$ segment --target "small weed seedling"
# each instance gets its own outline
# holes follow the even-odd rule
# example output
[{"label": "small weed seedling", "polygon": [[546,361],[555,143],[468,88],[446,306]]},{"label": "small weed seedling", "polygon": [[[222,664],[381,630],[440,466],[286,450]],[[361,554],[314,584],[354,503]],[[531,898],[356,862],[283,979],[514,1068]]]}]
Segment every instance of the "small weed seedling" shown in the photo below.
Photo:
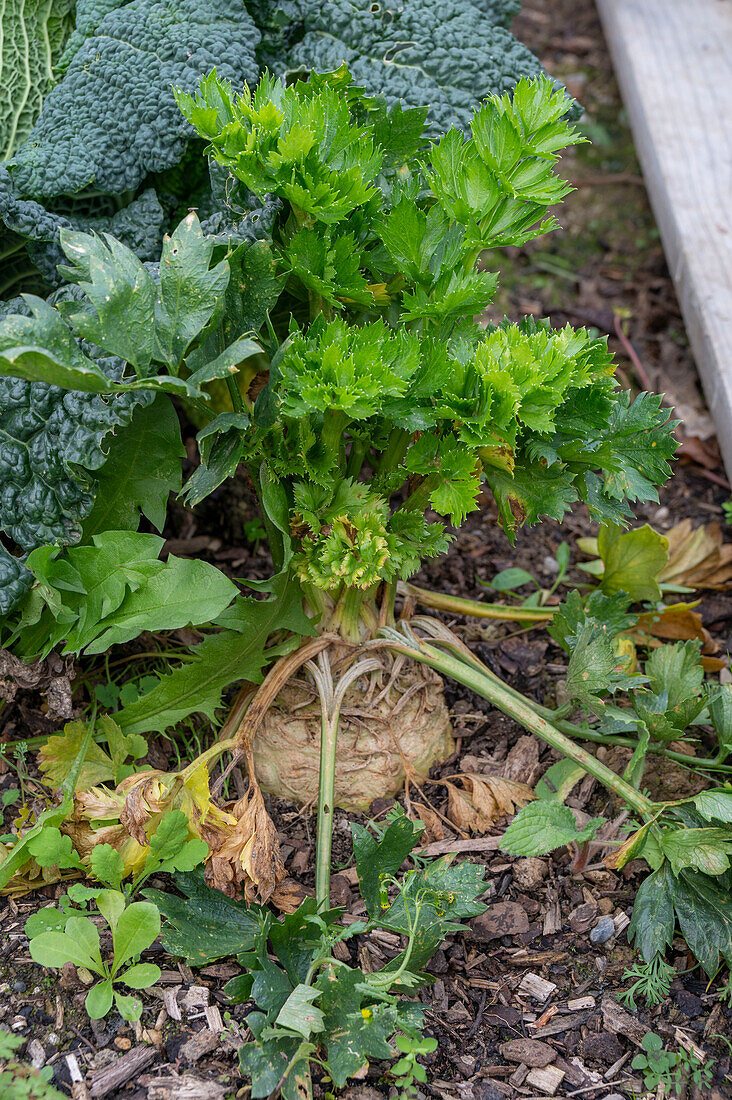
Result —
[{"label": "small weed seedling", "polygon": [[[108,960],[102,958],[99,931],[89,916],[58,914],[59,924],[63,918],[63,927],[32,934],[36,925],[26,926],[30,936],[30,953],[35,962],[47,967],[60,968],[69,961],[88,974],[98,976],[101,980],[93,985],[86,996],[85,1007],[92,1020],[106,1016],[114,1003],[123,1018],[130,1021],[139,1020],[143,1005],[138,998],[120,993],[113,985],[121,983],[132,989],[142,989],[153,985],[160,978],[160,968],[153,964],[131,962],[153,943],[160,930],[160,915],[155,905],[148,902],[137,902],[127,905],[123,894],[117,890],[103,890],[95,893],[93,901],[112,932],[112,957]],[[35,917],[40,917],[48,910],[43,910]]]},{"label": "small weed seedling", "polygon": [[708,1088],[712,1081],[714,1064],[711,1060],[702,1064],[695,1055],[682,1049],[675,1052],[665,1050],[662,1039],[657,1034],[650,1032],[644,1036],[641,1044],[644,1052],[635,1056],[631,1064],[633,1068],[642,1072],[646,1089],[654,1090],[662,1083],[668,1096],[674,1097],[682,1095],[685,1084],[691,1083],[698,1088]]},{"label": "small weed seedling", "polygon": [[37,1070],[16,1060],[15,1053],[24,1041],[23,1037],[0,1028],[0,1095],[3,1100],[64,1100],[64,1096],[50,1083],[52,1068],[47,1066]]}]

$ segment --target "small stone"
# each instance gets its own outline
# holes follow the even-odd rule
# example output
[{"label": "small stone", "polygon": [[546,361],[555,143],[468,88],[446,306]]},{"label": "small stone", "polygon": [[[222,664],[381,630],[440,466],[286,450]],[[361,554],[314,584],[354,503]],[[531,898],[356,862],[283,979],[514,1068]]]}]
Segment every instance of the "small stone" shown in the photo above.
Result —
[{"label": "small stone", "polygon": [[593,902],[580,905],[571,912],[569,918],[569,924],[572,931],[576,933],[583,933],[590,929],[595,921],[597,916],[597,905]]},{"label": "small stone", "polygon": [[114,1044],[119,1050],[126,1051],[130,1049],[132,1044],[130,1039],[126,1037],[118,1037],[114,1039]]},{"label": "small stone", "polygon": [[490,906],[483,914],[471,920],[471,929],[475,937],[480,940],[489,941],[500,938],[505,935],[517,935],[528,931],[530,924],[527,912],[516,902],[500,902]]},{"label": "small stone", "polygon": [[531,890],[537,888],[544,880],[548,873],[548,866],[546,862],[536,857],[518,859],[513,866],[512,871],[514,883],[520,890]]},{"label": "small stone", "polygon": [[16,980],[12,985],[13,990],[18,993],[24,993],[27,988],[26,983],[21,980]]},{"label": "small stone", "polygon": [[500,1050],[502,1057],[508,1061],[521,1063],[534,1068],[543,1068],[552,1063],[556,1058],[556,1052],[549,1044],[536,1040],[525,1038],[511,1040],[501,1045]]},{"label": "small stone", "polygon": [[607,942],[615,933],[615,925],[613,919],[608,915],[599,918],[596,925],[590,932],[590,941],[594,944],[601,944]]},{"label": "small stone", "polygon": [[612,899],[608,897],[604,897],[599,900],[598,905],[598,912],[602,915],[607,915],[613,912],[614,908],[614,903]]}]

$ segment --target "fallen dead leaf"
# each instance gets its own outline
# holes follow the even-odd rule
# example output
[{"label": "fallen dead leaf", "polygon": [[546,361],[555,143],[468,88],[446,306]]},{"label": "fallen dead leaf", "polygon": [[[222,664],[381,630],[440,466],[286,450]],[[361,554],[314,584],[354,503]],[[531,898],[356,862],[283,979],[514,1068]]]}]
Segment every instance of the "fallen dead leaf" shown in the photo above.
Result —
[{"label": "fallen dead leaf", "polygon": [[461,829],[475,833],[484,833],[501,817],[513,815],[517,809],[535,798],[533,791],[526,784],[513,780],[495,776],[472,774],[465,774],[454,778],[463,785],[462,790],[454,782],[444,781],[448,791],[448,816]]},{"label": "fallen dead leaf", "polygon": [[657,577],[659,582],[694,588],[726,589],[732,587],[732,543],[725,543],[721,527],[716,523],[693,528],[691,519],[685,519],[666,532],[668,543],[668,561]]},{"label": "fallen dead leaf", "polygon": [[701,615],[692,609],[698,604],[679,603],[665,607],[658,611],[646,612],[639,615],[636,627],[629,635],[638,643],[653,648],[661,644],[657,639],[665,641],[689,640],[696,639],[702,643],[702,654],[711,655],[717,652],[718,646],[702,623]]},{"label": "fallen dead leaf", "polygon": [[424,837],[429,842],[440,841],[445,838],[445,830],[442,822],[438,814],[430,807],[421,803],[413,807],[415,811],[425,827]]},{"label": "fallen dead leaf", "polygon": [[74,663],[72,657],[63,658],[54,652],[46,658],[27,664],[4,649],[0,649],[0,696],[7,701],[13,701],[19,691],[28,690],[40,691],[45,697],[48,707],[48,717],[52,719],[68,719],[73,716],[72,693],[71,681],[73,677]]}]

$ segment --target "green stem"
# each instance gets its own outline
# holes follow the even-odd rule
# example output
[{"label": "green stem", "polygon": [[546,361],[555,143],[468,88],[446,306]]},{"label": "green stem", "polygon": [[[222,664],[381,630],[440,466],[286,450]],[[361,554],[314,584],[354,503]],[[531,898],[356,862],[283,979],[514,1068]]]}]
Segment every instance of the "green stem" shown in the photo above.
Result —
[{"label": "green stem", "polygon": [[407,429],[395,428],[391,432],[385,448],[381,455],[378,466],[377,477],[380,478],[392,472],[403,460],[407,452],[412,435]]},{"label": "green stem", "polygon": [[376,670],[381,666],[375,658],[364,659],[351,666],[334,688],[329,660],[324,650],[318,655],[318,666],[309,661],[306,666],[313,678],[318,692],[321,709],[321,731],[316,858],[316,900],[319,911],[330,907],[330,886],[332,839],[335,792],[335,774],[338,728],[342,703],[348,689],[360,676]]},{"label": "green stem", "polygon": [[351,445],[351,451],[348,460],[346,472],[347,479],[356,479],[361,470],[366,455],[370,447],[370,440],[366,437],[353,439]]},{"label": "green stem", "polygon": [[321,734],[317,831],[316,876],[316,900],[319,911],[330,907],[330,887],[332,840],[335,785],[335,771],[337,740],[340,711],[340,706],[326,707],[321,698]]},{"label": "green stem", "polygon": [[340,597],[330,627],[340,632],[347,641],[358,643],[361,639],[361,614],[366,596],[363,590],[349,587],[345,589]]},{"label": "green stem", "polygon": [[432,492],[437,486],[439,482],[439,478],[435,475],[431,474],[424,477],[414,490],[401,505],[399,510],[408,511],[423,511],[429,506],[429,499]]},{"label": "green stem", "polygon": [[340,458],[345,453],[344,433],[348,420],[346,414],[341,411],[331,410],[324,414],[321,436],[321,443],[326,452],[336,457],[336,464],[340,466]]},{"label": "green stem", "polygon": [[[572,737],[601,744],[615,745],[634,749],[638,743],[631,738],[620,735],[611,735],[603,734],[588,727],[578,725],[567,721],[555,719],[553,724],[561,731]],[[732,773],[732,765],[726,765],[713,758],[700,758],[651,744],[648,749],[649,752],[683,764],[695,770],[699,768],[727,773]]]},{"label": "green stem", "polygon": [[228,388],[231,399],[234,412],[240,414],[246,412],[244,401],[235,377],[227,375],[225,380]]},{"label": "green stem", "polygon": [[578,763],[614,794],[621,798],[640,815],[647,815],[652,812],[653,803],[591,754],[567,737],[537,713],[533,704],[508,688],[476,659],[468,663],[465,659],[451,655],[422,640],[412,642],[386,630],[384,634],[394,642],[393,648],[433,668],[437,671],[456,680],[488,700],[501,711],[511,717],[563,755]]},{"label": "green stem", "polygon": [[551,621],[557,608],[530,608],[512,607],[495,603],[487,603],[430,591],[408,583],[399,583],[398,590],[400,594],[413,596],[419,604],[438,610],[451,611],[459,614],[482,618],[530,623],[534,622],[539,623]]}]

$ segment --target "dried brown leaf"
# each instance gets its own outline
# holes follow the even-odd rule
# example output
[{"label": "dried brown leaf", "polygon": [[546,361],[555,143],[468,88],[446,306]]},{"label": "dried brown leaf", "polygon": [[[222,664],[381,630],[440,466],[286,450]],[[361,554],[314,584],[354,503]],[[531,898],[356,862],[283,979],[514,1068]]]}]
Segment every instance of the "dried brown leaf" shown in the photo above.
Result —
[{"label": "dried brown leaf", "polygon": [[429,842],[443,840],[445,836],[445,830],[442,822],[438,814],[430,807],[424,804],[420,804],[414,807],[419,818],[425,826],[425,830],[424,839]]},{"label": "dried brown leaf", "polygon": [[725,543],[720,525],[716,523],[693,528],[691,520],[685,519],[666,532],[668,543],[668,560],[658,577],[659,582],[680,585],[692,588],[711,588],[722,589],[732,587],[732,543]]},{"label": "dried brown leaf", "polygon": [[495,776],[472,774],[458,776],[465,790],[460,790],[455,784],[447,782],[449,801],[448,816],[462,829],[477,833],[483,833],[498,820],[503,817],[513,815],[518,808],[535,798],[533,791],[526,784],[513,780]]},{"label": "dried brown leaf", "polygon": [[247,794],[231,808],[231,815],[235,824],[204,831],[204,836],[211,849],[206,869],[206,878],[209,885],[231,896],[237,896],[242,888],[247,901],[267,902],[287,876],[280,850],[277,831],[266,809],[261,791],[256,783],[251,783]]},{"label": "dried brown leaf", "polygon": [[27,664],[6,650],[0,648],[0,697],[12,702],[19,690],[36,690],[41,692],[47,700],[49,718],[64,720],[73,717],[72,692],[71,682],[74,670],[74,663],[72,657],[63,658],[54,652],[46,658]]},{"label": "dried brown leaf", "polygon": [[716,653],[718,646],[702,623],[701,615],[692,609],[696,604],[679,603],[665,607],[659,611],[646,612],[639,615],[636,628],[629,634],[640,644],[653,647],[655,638],[670,641],[698,639],[702,644],[702,654],[709,655]]}]

